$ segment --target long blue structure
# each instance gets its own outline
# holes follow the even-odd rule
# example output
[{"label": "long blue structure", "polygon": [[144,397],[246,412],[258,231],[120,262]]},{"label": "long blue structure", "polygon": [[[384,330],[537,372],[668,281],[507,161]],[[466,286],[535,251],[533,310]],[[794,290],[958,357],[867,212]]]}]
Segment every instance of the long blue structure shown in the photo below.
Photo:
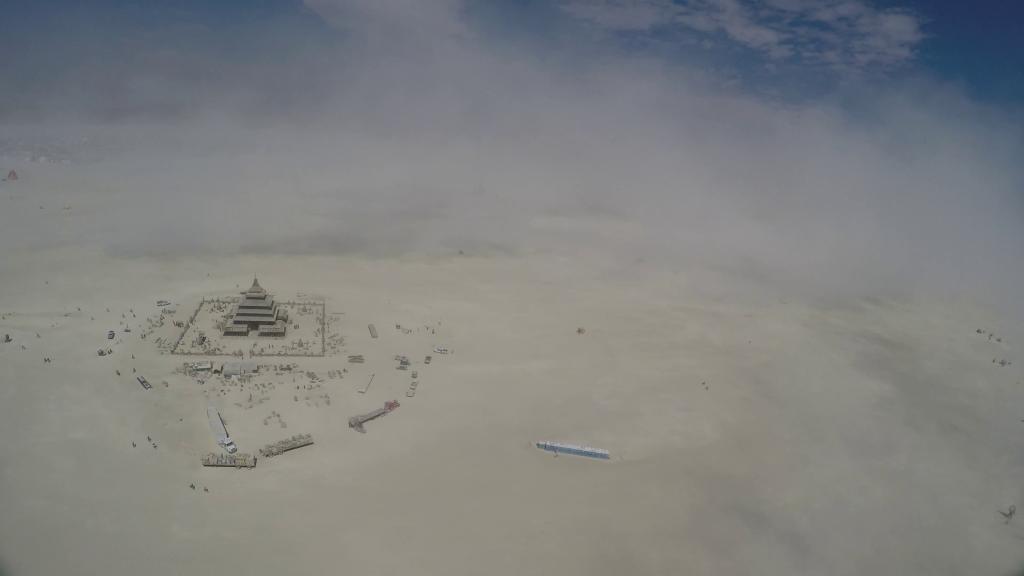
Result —
[{"label": "long blue structure", "polygon": [[557,454],[568,454],[606,460],[610,458],[610,454],[607,450],[591,447],[557,442],[539,441],[536,444],[537,448]]}]

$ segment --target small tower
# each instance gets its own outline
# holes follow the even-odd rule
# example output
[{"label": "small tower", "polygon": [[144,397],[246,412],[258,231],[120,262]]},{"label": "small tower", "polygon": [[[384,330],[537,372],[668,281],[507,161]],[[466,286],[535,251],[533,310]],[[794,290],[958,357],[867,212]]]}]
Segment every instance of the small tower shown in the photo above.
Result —
[{"label": "small tower", "polygon": [[266,293],[264,289],[260,286],[258,282],[258,278],[254,275],[253,283],[249,289],[242,294],[247,294],[257,295]]}]

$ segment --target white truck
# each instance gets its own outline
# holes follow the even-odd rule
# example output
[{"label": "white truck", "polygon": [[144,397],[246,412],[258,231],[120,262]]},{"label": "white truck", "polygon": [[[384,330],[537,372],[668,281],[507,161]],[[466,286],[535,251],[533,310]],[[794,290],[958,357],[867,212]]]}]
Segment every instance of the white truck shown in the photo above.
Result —
[{"label": "white truck", "polygon": [[223,421],[218,410],[211,405],[207,409],[209,423],[218,445],[222,446],[229,454],[233,454],[237,451],[237,447],[229,436]]}]

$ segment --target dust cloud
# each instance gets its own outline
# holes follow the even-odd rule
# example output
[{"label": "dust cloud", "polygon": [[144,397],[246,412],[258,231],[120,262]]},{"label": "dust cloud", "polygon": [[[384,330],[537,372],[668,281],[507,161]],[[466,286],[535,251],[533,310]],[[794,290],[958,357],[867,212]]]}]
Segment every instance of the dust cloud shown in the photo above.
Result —
[{"label": "dust cloud", "polygon": [[[594,41],[592,52],[556,50],[515,37],[495,38],[475,25],[459,3],[311,2],[293,19],[327,39],[294,46],[300,24],[269,27],[257,19],[233,34],[252,44],[253,30],[269,32],[260,46],[293,46],[278,53],[227,51],[209,31],[172,63],[151,53],[113,58],[114,75],[83,83],[80,70],[55,79],[8,83],[4,144],[13,161],[57,140],[73,168],[28,165],[27,174],[72,190],[60,199],[74,204],[74,194],[90,197],[90,226],[71,235],[56,231],[30,240],[12,210],[0,233],[6,246],[30,242],[86,242],[123,255],[251,251],[356,252],[380,256],[413,252],[571,250],[583,245],[680,266],[695,260],[783,281],[787,290],[904,293],[929,290],[1009,301],[1022,276],[1013,259],[1023,248],[1020,156],[1024,150],[1011,113],[973,103],[954,88],[920,76],[875,90],[852,88],[828,100],[794,101],[748,93],[699,69],[615,53]],[[842,104],[856,97],[855,111]]]}]

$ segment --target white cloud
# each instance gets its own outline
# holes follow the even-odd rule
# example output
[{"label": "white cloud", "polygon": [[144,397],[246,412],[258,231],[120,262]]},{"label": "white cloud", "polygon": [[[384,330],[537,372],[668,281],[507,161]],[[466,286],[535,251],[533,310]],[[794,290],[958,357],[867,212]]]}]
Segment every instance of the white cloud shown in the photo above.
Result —
[{"label": "white cloud", "polygon": [[418,39],[434,42],[444,38],[455,38],[470,34],[461,17],[462,0],[434,0],[427,2],[416,0],[305,0],[303,5],[319,15],[332,26],[355,34],[388,38],[397,43],[414,42]]},{"label": "white cloud", "polygon": [[674,13],[671,3],[660,0],[642,0],[638,1],[620,0],[597,1],[599,2],[579,1],[567,2],[563,4],[563,9],[574,17],[594,24],[602,28],[619,31],[637,31],[648,30],[672,18]]},{"label": "white cloud", "polygon": [[919,17],[908,11],[897,9],[877,9],[859,0],[767,0],[763,2],[744,0],[692,0],[681,2],[670,0],[643,0],[636,2],[617,0],[563,0],[561,6],[569,16],[608,32],[637,32],[676,28],[708,35],[721,34],[736,44],[761,53],[771,61],[790,60],[803,63],[820,65],[847,72],[864,70],[871,67],[890,68],[912,60],[917,46],[924,38]]}]

